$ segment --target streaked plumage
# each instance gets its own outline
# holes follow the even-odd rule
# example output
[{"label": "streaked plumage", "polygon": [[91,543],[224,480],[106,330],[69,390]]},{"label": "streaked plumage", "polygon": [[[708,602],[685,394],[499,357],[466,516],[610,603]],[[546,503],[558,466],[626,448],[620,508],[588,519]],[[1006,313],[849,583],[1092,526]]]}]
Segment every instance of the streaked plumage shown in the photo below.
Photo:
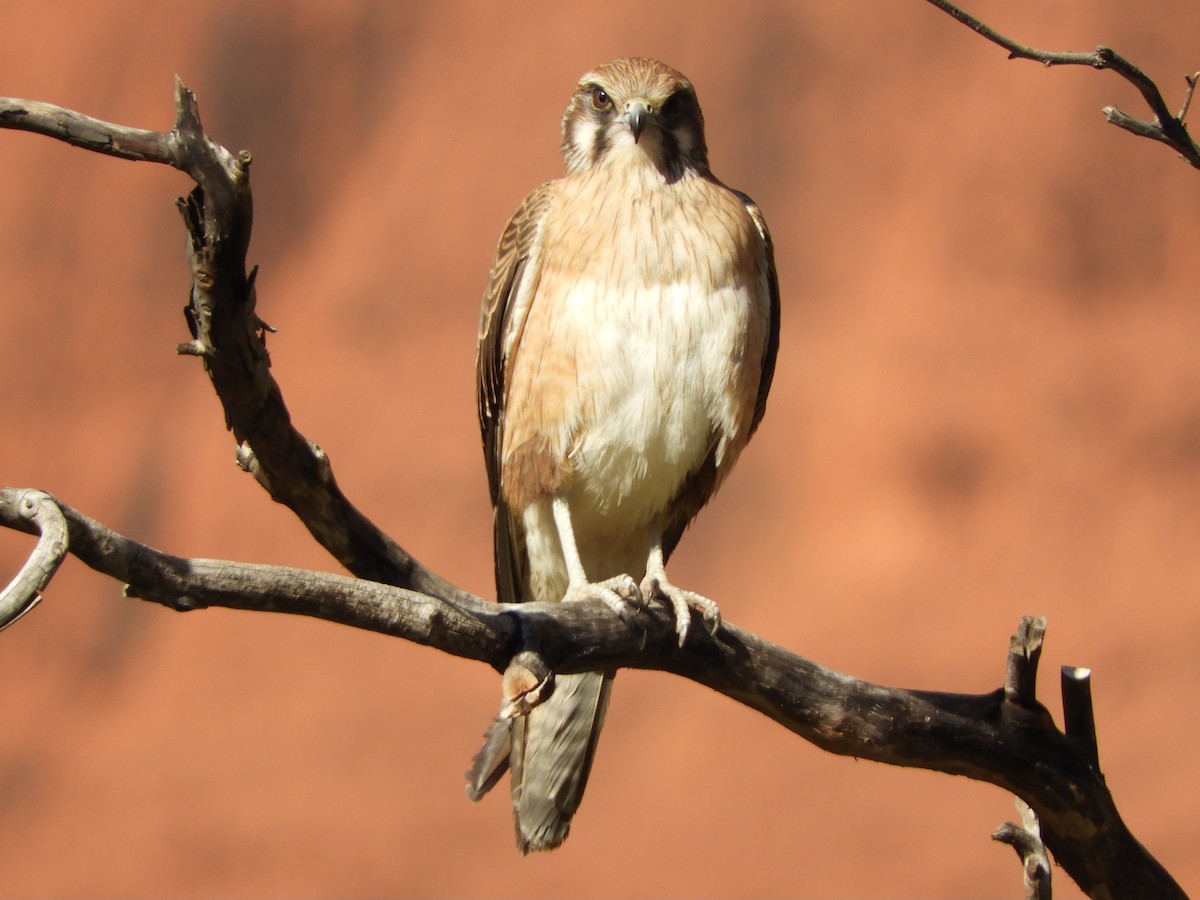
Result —
[{"label": "streaked plumage", "polygon": [[[632,593],[657,591],[673,602],[682,644],[693,606],[715,625],[715,603],[670,584],[662,567],[686,526],[724,479],[764,413],[778,342],[778,292],[770,238],[757,206],[713,177],[708,167],[702,118],[692,85],[678,72],[651,59],[619,59],[582,77],[563,118],[564,177],[537,187],[520,206],[500,238],[483,304],[477,369],[479,412],[494,510],[497,589],[502,602],[600,598],[619,610]],[[522,851],[553,848],[564,840],[587,779],[611,688],[612,672],[560,676],[550,697],[526,715],[498,719],[470,774],[469,794],[478,800],[510,763],[518,845]]]}]

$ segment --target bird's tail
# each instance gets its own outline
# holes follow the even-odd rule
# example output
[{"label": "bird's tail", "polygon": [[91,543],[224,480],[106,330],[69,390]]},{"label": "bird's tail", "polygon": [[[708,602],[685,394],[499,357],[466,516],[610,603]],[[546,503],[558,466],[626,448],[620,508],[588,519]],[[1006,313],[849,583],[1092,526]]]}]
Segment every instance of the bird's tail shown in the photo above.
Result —
[{"label": "bird's tail", "polygon": [[565,839],[587,782],[608,703],[614,674],[592,672],[557,676],[552,695],[525,715],[495,721],[468,774],[468,796],[476,801],[494,785],[507,767],[511,770],[511,785],[517,844],[522,853],[557,848]]}]

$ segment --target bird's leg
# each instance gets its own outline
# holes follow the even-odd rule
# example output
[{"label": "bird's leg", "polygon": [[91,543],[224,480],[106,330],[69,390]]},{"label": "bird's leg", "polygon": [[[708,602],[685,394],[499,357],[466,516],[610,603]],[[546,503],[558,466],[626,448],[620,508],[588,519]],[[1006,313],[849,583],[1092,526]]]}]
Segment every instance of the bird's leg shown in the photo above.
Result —
[{"label": "bird's leg", "polygon": [[655,530],[651,536],[645,576],[641,585],[641,595],[648,600],[656,594],[660,594],[672,604],[676,620],[679,647],[684,645],[691,621],[691,609],[696,609],[710,626],[710,631],[715,634],[720,625],[720,613],[718,605],[712,600],[695,592],[678,588],[669,581],[666,574],[661,531]]},{"label": "bird's leg", "polygon": [[566,602],[599,599],[628,623],[632,621],[631,606],[641,605],[642,598],[638,585],[630,575],[626,574],[614,577],[601,582],[590,582],[583,567],[575,539],[568,502],[564,496],[556,496],[552,502],[552,511],[568,575],[568,587],[562,599]]}]

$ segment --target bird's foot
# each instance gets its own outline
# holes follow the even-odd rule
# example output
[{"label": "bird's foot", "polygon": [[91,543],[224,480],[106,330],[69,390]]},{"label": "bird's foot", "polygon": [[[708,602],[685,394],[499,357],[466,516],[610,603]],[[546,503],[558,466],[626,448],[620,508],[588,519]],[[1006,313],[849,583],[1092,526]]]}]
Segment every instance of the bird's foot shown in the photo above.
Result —
[{"label": "bird's foot", "polygon": [[562,598],[563,602],[575,602],[593,600],[600,600],[618,615],[627,624],[632,624],[634,611],[643,604],[643,597],[638,585],[632,577],[626,574],[598,582],[581,582],[570,585]]},{"label": "bird's foot", "polygon": [[690,627],[692,610],[699,612],[709,627],[710,633],[715,635],[721,624],[720,610],[717,604],[712,600],[695,592],[679,588],[672,584],[662,572],[648,575],[641,585],[641,595],[648,600],[659,594],[671,603],[676,621],[676,631],[680,648],[684,645]]}]

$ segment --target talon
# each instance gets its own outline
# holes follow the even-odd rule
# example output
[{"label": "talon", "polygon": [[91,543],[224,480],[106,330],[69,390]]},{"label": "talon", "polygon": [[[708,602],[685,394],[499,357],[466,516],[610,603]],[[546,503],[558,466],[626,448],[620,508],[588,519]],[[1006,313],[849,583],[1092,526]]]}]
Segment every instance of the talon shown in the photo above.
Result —
[{"label": "talon", "polygon": [[696,608],[700,611],[703,618],[709,625],[710,634],[715,635],[720,628],[721,624],[721,619],[720,610],[717,604],[709,598],[696,594],[692,594]]},{"label": "talon", "polygon": [[715,635],[720,627],[721,621],[719,607],[714,601],[700,594],[677,587],[656,574],[647,576],[642,582],[642,593],[648,600],[658,594],[671,603],[676,622],[676,633],[678,637],[678,646],[683,647],[690,629],[692,609],[695,609],[709,625],[710,634]]},{"label": "talon", "polygon": [[628,573],[611,579],[603,584],[611,588],[627,604],[640,606],[644,604],[644,595],[636,581]]},{"label": "talon", "polygon": [[678,647],[683,647],[690,627],[691,619],[691,609],[682,591],[675,590],[666,594],[672,605],[676,621],[676,632],[678,636]]},{"label": "talon", "polygon": [[638,585],[631,576],[627,574],[608,579],[602,582],[585,582],[569,586],[563,597],[563,602],[576,602],[592,600],[600,600],[622,619],[627,624],[632,625],[634,621],[634,611],[644,605],[643,595]]}]

